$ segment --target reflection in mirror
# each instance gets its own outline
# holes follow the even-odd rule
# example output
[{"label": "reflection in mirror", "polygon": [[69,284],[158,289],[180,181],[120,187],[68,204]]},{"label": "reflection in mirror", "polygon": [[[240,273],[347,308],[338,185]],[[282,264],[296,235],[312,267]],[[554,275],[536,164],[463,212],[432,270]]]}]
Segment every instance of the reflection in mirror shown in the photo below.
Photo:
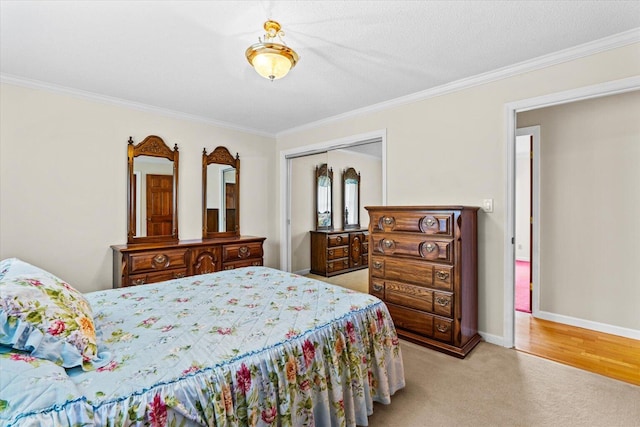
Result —
[{"label": "reflection in mirror", "polygon": [[203,152],[203,238],[240,236],[239,223],[239,170],[240,162],[238,154],[235,159],[226,148],[218,146],[211,154],[207,155],[205,148]]},{"label": "reflection in mirror", "polygon": [[315,191],[316,193],[316,230],[330,230],[333,228],[332,195],[332,187],[333,173],[331,168],[328,168],[326,163],[316,167],[316,173],[315,171],[316,181]]},{"label": "reflection in mirror", "polygon": [[343,224],[343,229],[353,229],[360,228],[359,213],[360,207],[359,203],[360,195],[360,174],[352,166],[343,171],[342,177],[343,185],[342,193],[343,197],[342,201]]},{"label": "reflection in mirror", "polygon": [[177,213],[178,148],[176,144],[172,151],[159,136],[150,135],[139,144],[134,146],[131,136],[128,142],[128,243],[161,242],[178,240]]}]

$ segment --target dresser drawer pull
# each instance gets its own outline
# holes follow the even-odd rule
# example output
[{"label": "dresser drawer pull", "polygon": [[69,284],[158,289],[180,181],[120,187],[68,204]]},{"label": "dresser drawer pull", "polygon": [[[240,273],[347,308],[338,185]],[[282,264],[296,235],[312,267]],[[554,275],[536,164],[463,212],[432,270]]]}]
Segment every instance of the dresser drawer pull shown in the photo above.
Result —
[{"label": "dresser drawer pull", "polygon": [[356,247],[353,248],[354,252],[359,252],[360,248],[356,246]]},{"label": "dresser drawer pull", "polygon": [[449,273],[445,271],[437,271],[436,273],[436,277],[440,280],[447,280],[449,276]]},{"label": "dresser drawer pull", "polygon": [[333,256],[334,252],[333,250],[329,250],[329,252],[328,252],[330,256]]},{"label": "dresser drawer pull", "polygon": [[436,249],[436,245],[431,243],[428,243],[425,247],[425,248],[429,253],[434,251]]},{"label": "dresser drawer pull", "polygon": [[432,218],[430,217],[425,220],[426,225],[429,227],[433,226],[435,224],[435,220]]},{"label": "dresser drawer pull", "polygon": [[167,256],[164,254],[159,254],[155,256],[154,255],[153,262],[154,264],[163,265],[167,262]]},{"label": "dresser drawer pull", "polygon": [[384,223],[387,225],[391,225],[393,222],[393,218],[389,217],[385,217],[384,219]]},{"label": "dresser drawer pull", "polygon": [[337,236],[336,238],[336,242],[339,244],[342,243],[342,236]]},{"label": "dresser drawer pull", "polygon": [[435,300],[437,304],[443,307],[445,307],[449,305],[450,303],[450,299],[448,298],[440,297],[436,297]]},{"label": "dresser drawer pull", "polygon": [[134,286],[142,285],[145,284],[145,279],[141,278],[142,279],[135,279],[131,281],[131,284]]},{"label": "dresser drawer pull", "polygon": [[379,284],[373,284],[373,290],[376,292],[381,292],[383,290],[383,286]]},{"label": "dresser drawer pull", "polygon": [[383,243],[386,248],[391,248],[393,245],[393,241],[386,239],[385,239]]},{"label": "dresser drawer pull", "polygon": [[448,331],[449,330],[449,326],[448,325],[438,324],[437,323],[436,328],[439,332],[444,333]]},{"label": "dresser drawer pull", "polygon": [[238,257],[241,258],[245,258],[249,256],[249,248],[246,246],[242,246],[239,248]]},{"label": "dresser drawer pull", "polygon": [[374,261],[376,262],[373,262],[373,267],[376,269],[381,269],[382,267],[382,263],[378,261]]},{"label": "dresser drawer pull", "polygon": [[175,273],[174,276],[174,278],[179,279],[179,278],[183,278],[185,277],[185,273]]}]

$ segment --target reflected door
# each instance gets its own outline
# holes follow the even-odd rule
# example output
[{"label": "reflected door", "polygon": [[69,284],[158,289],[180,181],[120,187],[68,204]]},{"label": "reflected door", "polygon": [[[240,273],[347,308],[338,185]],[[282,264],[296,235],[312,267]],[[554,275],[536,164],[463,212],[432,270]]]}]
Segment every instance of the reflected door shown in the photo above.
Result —
[{"label": "reflected door", "polygon": [[172,234],[173,210],[172,211],[173,201],[173,175],[160,175],[148,174],[146,181],[146,214],[147,236],[167,236]]},{"label": "reflected door", "polygon": [[236,221],[235,223],[236,213],[236,183],[225,183],[225,195],[226,217],[226,231],[235,231],[236,227]]}]

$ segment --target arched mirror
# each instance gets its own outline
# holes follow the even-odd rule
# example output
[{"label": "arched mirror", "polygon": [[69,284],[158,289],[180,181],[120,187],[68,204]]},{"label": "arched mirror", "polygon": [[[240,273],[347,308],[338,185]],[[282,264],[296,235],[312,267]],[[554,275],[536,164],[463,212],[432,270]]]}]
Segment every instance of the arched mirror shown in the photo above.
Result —
[{"label": "arched mirror", "polygon": [[155,135],[151,135],[135,146],[131,136],[128,141],[128,180],[127,184],[128,198],[128,243],[167,242],[178,240],[178,223],[177,214],[179,153],[177,143],[172,151],[161,138]]},{"label": "arched mirror", "polygon": [[352,167],[343,170],[342,177],[342,203],[343,225],[343,229],[355,229],[360,228],[359,211],[360,213],[360,174]]},{"label": "arched mirror", "polygon": [[329,230],[333,229],[333,215],[332,208],[333,204],[332,195],[333,191],[332,190],[333,172],[326,163],[316,167],[315,178],[316,223],[316,230]]},{"label": "arched mirror", "polygon": [[240,236],[239,219],[240,179],[240,161],[237,153],[235,159],[227,148],[218,145],[211,154],[207,154],[206,147],[203,151],[202,167],[203,185],[203,238]]}]

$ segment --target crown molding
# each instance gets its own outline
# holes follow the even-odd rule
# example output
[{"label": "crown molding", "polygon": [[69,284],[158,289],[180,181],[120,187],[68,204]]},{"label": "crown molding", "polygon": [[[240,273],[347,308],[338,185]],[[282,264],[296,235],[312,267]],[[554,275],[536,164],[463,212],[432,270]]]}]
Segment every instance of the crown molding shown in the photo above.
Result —
[{"label": "crown molding", "polygon": [[143,112],[161,115],[166,117],[202,123],[222,128],[253,134],[259,136],[271,138],[275,138],[275,134],[235,125],[195,115],[126,100],[54,84],[37,80],[29,79],[7,74],[0,73],[0,83],[4,83],[19,86],[35,89],[43,90],[96,102],[127,108]]},{"label": "crown molding", "polygon": [[276,133],[276,138],[303,131],[362,115],[385,110],[435,97],[518,75],[588,56],[605,51],[614,49],[640,42],[640,27],[634,29],[570,48],[494,70],[401,97],[379,103],[289,129]]}]

